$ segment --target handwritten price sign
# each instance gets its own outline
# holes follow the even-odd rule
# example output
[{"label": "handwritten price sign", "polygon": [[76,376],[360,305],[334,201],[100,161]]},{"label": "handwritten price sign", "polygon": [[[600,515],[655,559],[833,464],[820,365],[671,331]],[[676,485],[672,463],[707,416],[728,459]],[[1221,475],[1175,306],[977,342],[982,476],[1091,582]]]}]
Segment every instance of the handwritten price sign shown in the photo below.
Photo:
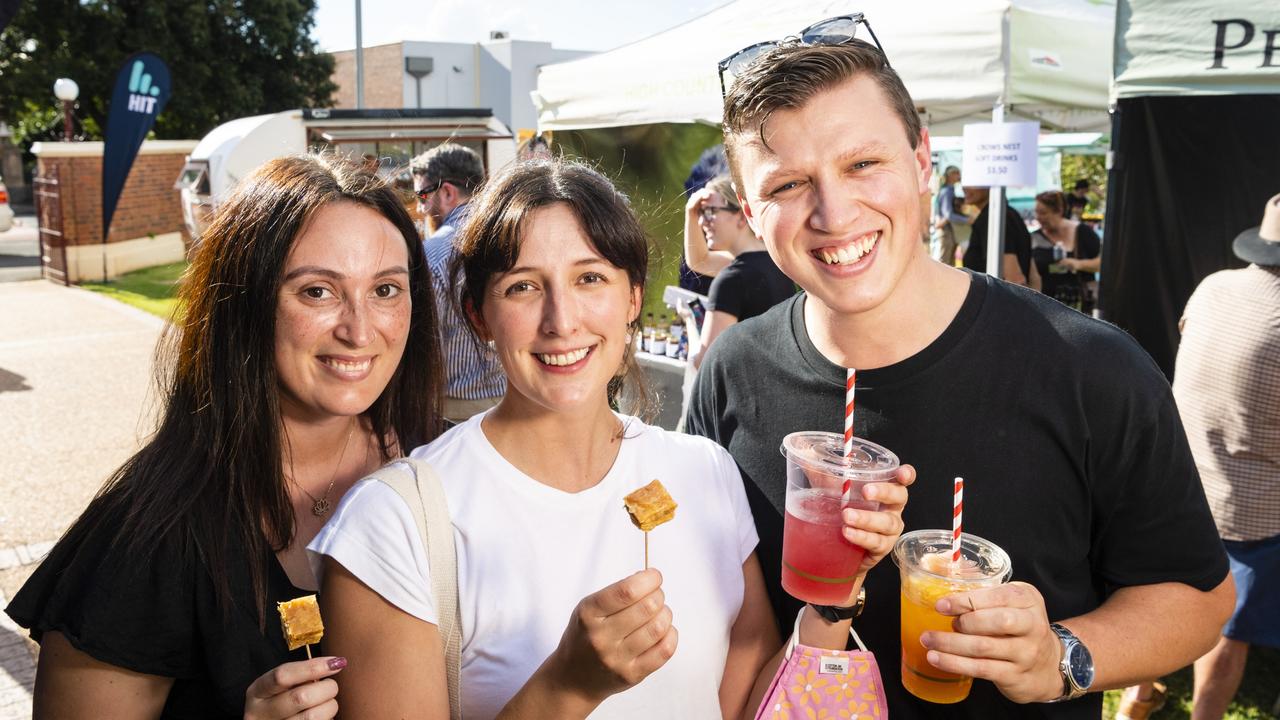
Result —
[{"label": "handwritten price sign", "polygon": [[989,186],[1034,186],[1036,182],[1039,124],[1032,122],[965,124],[963,138],[963,184],[976,187]]}]

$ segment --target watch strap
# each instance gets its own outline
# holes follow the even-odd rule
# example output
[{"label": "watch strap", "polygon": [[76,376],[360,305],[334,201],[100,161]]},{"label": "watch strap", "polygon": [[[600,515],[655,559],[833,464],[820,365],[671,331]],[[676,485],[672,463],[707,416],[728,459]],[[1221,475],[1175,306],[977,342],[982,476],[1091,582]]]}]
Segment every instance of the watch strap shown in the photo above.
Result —
[{"label": "watch strap", "polygon": [[1078,637],[1066,627],[1057,623],[1051,623],[1050,627],[1060,641],[1062,648],[1062,655],[1059,662],[1059,670],[1063,685],[1063,690],[1061,695],[1049,702],[1060,702],[1077,699],[1088,693],[1089,687],[1079,687],[1074,680],[1070,665],[1072,651],[1077,646],[1084,647]]},{"label": "watch strap", "polygon": [[817,613],[827,621],[833,623],[858,617],[861,613],[865,604],[866,593],[865,588],[861,588],[852,606],[847,607],[809,604]]}]

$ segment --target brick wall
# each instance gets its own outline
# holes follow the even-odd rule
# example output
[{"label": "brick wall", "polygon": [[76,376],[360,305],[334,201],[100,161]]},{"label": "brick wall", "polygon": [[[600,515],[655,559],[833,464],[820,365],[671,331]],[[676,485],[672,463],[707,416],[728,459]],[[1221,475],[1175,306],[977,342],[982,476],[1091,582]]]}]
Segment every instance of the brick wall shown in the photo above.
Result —
[{"label": "brick wall", "polygon": [[[186,152],[165,154],[138,154],[116,205],[108,242],[116,242],[180,231],[185,232],[179,193],[173,186],[184,164]],[[39,157],[37,163],[37,175],[48,175],[50,167],[57,166],[60,181],[64,236],[68,245],[89,245],[102,243],[102,156],[72,157]]]},{"label": "brick wall", "polygon": [[[397,108],[406,107],[403,82],[404,74],[402,42],[363,48],[364,76],[364,107],[369,108]],[[334,52],[335,69],[331,79],[338,87],[333,96],[333,108],[346,109],[356,109],[355,94],[355,50]]]}]

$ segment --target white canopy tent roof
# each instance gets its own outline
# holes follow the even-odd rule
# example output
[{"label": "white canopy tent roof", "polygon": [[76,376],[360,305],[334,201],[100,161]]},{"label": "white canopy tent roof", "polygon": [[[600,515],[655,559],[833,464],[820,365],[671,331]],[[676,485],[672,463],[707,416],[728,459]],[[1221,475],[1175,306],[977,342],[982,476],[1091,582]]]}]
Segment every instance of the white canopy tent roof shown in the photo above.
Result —
[{"label": "white canopy tent roof", "polygon": [[1116,0],[923,0],[907,3],[890,0],[737,0],[665,32],[605,53],[541,68],[534,97],[541,130],[594,128],[655,123],[721,122],[721,101],[717,62],[729,54],[754,42],[786,36],[826,17],[863,11],[933,132],[958,133],[965,122],[988,121],[995,103],[1004,102],[1007,120],[1039,119],[1047,130],[1108,130],[1108,90],[1111,74]]},{"label": "white canopy tent roof", "polygon": [[1280,48],[1267,49],[1280,25],[1280,2],[1251,0],[1120,0],[1117,13],[1114,94],[1116,98],[1169,95],[1280,94]]}]

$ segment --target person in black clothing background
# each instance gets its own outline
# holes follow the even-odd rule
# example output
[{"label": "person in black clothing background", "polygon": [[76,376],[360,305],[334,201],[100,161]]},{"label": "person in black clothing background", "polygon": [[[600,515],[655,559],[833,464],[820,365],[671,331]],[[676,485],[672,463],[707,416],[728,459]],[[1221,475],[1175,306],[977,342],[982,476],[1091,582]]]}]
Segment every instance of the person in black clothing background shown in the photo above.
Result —
[{"label": "person in black clothing background", "polygon": [[[1003,249],[1002,279],[1020,285],[1037,287],[1036,279],[1037,273],[1031,261],[1031,238],[1021,217],[1013,208],[1006,205],[1005,227]],[[985,187],[965,187],[965,201],[981,209],[973,222],[969,243],[963,257],[963,267],[974,272],[986,273],[990,190]]]},{"label": "person in black clothing background", "polygon": [[180,291],[182,313],[167,332],[158,356],[163,404],[157,432],[114,474],[5,610],[41,644],[33,701],[36,720],[106,716],[136,718],[333,718],[337,711],[335,674],[346,665],[342,657],[307,658],[302,649],[288,652],[275,603],[314,593],[317,586],[304,550],[348,488],[406,447],[419,446],[438,435],[441,373],[434,307],[422,243],[399,195],[366,168],[331,157],[296,156],[270,161],[240,183],[204,233]]},{"label": "person in black clothing background", "polygon": [[920,242],[931,170],[929,138],[910,95],[878,46],[852,38],[862,16],[831,18],[799,40],[757,44],[723,62],[725,145],[744,213],[776,262],[805,292],[725,332],[704,360],[692,396],[686,427],[725,446],[740,466],[760,538],[758,550],[777,619],[785,624],[798,605],[779,588],[786,468],[778,447],[787,432],[843,429],[846,368],[856,368],[855,433],[887,447],[919,471],[903,515],[907,530],[952,527],[952,478],[965,477],[964,529],[1004,547],[1012,556],[1013,583],[941,598],[937,609],[953,617],[952,629],[922,635],[932,666],[976,679],[968,699],[953,705],[927,704],[904,691],[899,680],[899,586],[897,573],[875,569],[866,577],[867,599],[856,629],[878,658],[892,715],[913,718],[1062,718],[1098,720],[1104,691],[1180,668],[1212,647],[1233,607],[1233,586],[1168,384],[1151,359],[1123,332],[1010,283],[933,262]]},{"label": "person in black clothing background", "polygon": [[700,350],[690,359],[695,368],[699,366],[707,350],[720,334],[735,323],[760,315],[776,304],[795,294],[795,284],[779,270],[766,251],[763,242],[757,238],[743,215],[729,175],[721,175],[711,180],[690,199],[685,228],[686,257],[706,265],[703,257],[731,258],[726,266],[717,271],[709,289],[706,319],[699,330]]},{"label": "person in black clothing background", "polygon": [[1092,189],[1092,182],[1086,178],[1082,178],[1075,183],[1072,193],[1065,195],[1065,216],[1078,221],[1083,219],[1084,212],[1089,200],[1088,196]]},{"label": "person in black clothing background", "polygon": [[1069,306],[1090,315],[1096,303],[1096,285],[1095,274],[1101,270],[1101,240],[1088,224],[1066,216],[1070,197],[1058,191],[1047,191],[1036,196],[1035,215],[1041,226],[1037,233],[1033,257],[1041,279],[1041,292]]}]

